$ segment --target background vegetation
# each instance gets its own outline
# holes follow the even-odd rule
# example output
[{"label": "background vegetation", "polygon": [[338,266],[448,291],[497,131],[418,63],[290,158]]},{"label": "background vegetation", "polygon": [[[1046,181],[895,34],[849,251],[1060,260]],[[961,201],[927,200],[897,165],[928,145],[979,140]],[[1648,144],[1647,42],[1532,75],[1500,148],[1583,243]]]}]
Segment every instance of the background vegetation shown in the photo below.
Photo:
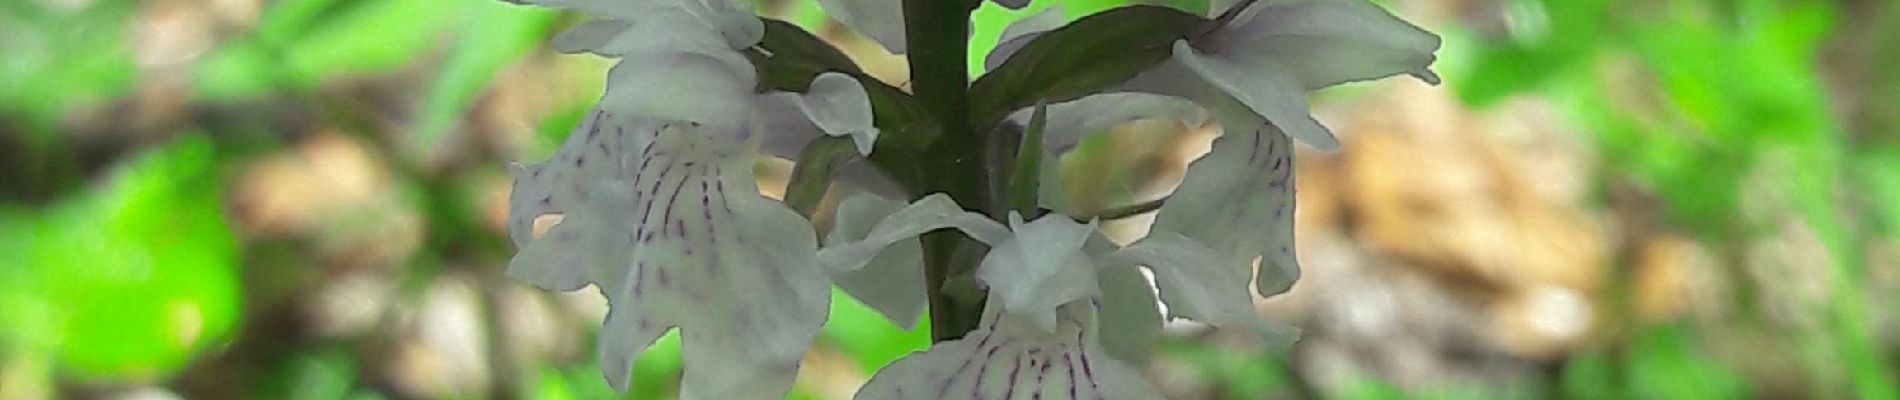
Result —
[{"label": "background vegetation", "polygon": [[[1340,154],[1301,153],[1301,257],[1309,275],[1290,295],[1260,303],[1268,316],[1306,329],[1306,340],[1292,349],[1265,349],[1239,334],[1174,323],[1146,369],[1177,398],[1732,398],[1741,397],[1900,398],[1900,88],[1900,3],[1876,0],[1395,0],[1382,3],[1447,38],[1438,66],[1444,87],[1384,81],[1325,92],[1318,113],[1348,140]],[[599,379],[589,346],[604,306],[594,294],[541,293],[499,275],[512,250],[503,237],[508,161],[546,158],[601,90],[607,60],[553,54],[542,45],[581,17],[485,0],[19,0],[0,3],[0,398],[615,398]],[[1071,193],[1100,207],[1152,198],[1178,181],[1181,166],[1204,148],[1208,129],[1139,122],[1066,159]],[[900,330],[840,294],[794,397],[843,399],[877,367],[928,344],[927,332]],[[904,83],[903,62],[829,22],[812,0],[782,0],[760,6],[835,41],[881,78]],[[680,368],[677,343],[668,338],[641,359],[629,398],[662,398],[673,392]],[[979,13],[973,53],[983,54],[1007,22],[1030,14],[985,7]],[[1119,5],[1117,0],[1036,0],[1036,9],[1060,4],[1071,18]],[[784,162],[761,162],[768,188],[783,184]]]}]

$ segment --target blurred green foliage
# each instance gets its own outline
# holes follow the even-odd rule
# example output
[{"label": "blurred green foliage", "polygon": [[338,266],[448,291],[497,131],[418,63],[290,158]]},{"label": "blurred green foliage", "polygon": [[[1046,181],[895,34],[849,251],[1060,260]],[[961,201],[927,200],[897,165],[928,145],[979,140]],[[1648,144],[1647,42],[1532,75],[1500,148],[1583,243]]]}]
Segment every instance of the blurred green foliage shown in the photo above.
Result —
[{"label": "blurred green foliage", "polygon": [[[1827,248],[1828,301],[1818,310],[1824,326],[1789,337],[1817,397],[1899,398],[1891,351],[1878,342],[1876,321],[1896,318],[1891,301],[1866,292],[1869,239],[1894,241],[1900,226],[1900,71],[1873,66],[1850,85],[1867,92],[1858,113],[1844,112],[1822,63],[1831,45],[1875,43],[1860,63],[1885,67],[1900,64],[1900,7],[1828,2],[1713,0],[1654,2],[1598,0],[1500,0],[1503,26],[1434,26],[1447,37],[1439,71],[1465,104],[1484,108],[1524,94],[1552,98],[1602,158],[1599,181],[1607,199],[1613,182],[1633,182],[1663,202],[1667,223],[1729,252],[1785,227],[1750,210],[1752,201],[1791,211]],[[100,170],[91,180],[29,180],[5,185],[68,185],[40,190],[10,188],[0,193],[58,193],[46,199],[0,198],[0,364],[52,364],[42,382],[149,382],[167,378],[246,329],[245,248],[225,219],[224,183],[236,165],[229,148],[256,144],[229,138],[243,134],[192,126],[160,133],[169,138],[96,168],[82,165],[62,124],[81,110],[108,108],[155,78],[134,59],[129,27],[147,3],[126,1],[27,1],[0,1],[0,143],[24,148],[0,148],[7,177]],[[410,0],[285,0],[267,2],[254,26],[242,27],[186,68],[193,103],[228,105],[276,99],[320,109],[333,107],[323,88],[357,79],[429,68],[404,137],[427,149],[452,134],[498,73],[573,19],[549,11],[488,1]],[[1575,398],[1738,398],[1763,394],[1698,340],[1702,325],[1673,322],[1632,327],[1628,335],[1570,358],[1562,367],[1553,393]],[[520,392],[539,398],[663,398],[675,392],[680,369],[678,339],[671,335],[643,355],[629,392],[616,397],[603,383],[592,361],[562,364],[529,360]],[[1163,357],[1215,384],[1226,399],[1303,395],[1283,354],[1232,351],[1196,342],[1170,341]],[[375,398],[362,358],[345,344],[327,343],[283,356],[260,395],[293,399]],[[903,331],[841,294],[821,335],[820,348],[844,352],[866,373],[928,344],[926,331]],[[986,2],[976,13],[969,68],[975,74],[1007,23],[1057,5],[1070,20],[1129,2],[1122,0],[1039,0],[1026,10],[1006,10]],[[547,152],[578,122],[587,104],[558,104],[535,147]],[[1391,384],[1368,380],[1345,393],[1351,398],[1508,396],[1460,391],[1407,394]],[[812,1],[791,6],[791,19],[811,29],[827,21]],[[428,212],[431,221],[458,214],[439,234],[472,227],[468,209]],[[1206,12],[1208,0],[1159,0],[1142,2]],[[429,275],[442,260],[422,260],[411,274]],[[1875,27],[1848,33],[1848,19]],[[458,192],[428,204],[475,197]]]},{"label": "blurred green foliage", "polygon": [[[1830,299],[1814,313],[1825,315],[1826,326],[1795,338],[1809,362],[1811,389],[1827,397],[1844,396],[1832,388],[1844,383],[1860,398],[1892,398],[1900,395],[1890,361],[1877,340],[1872,311],[1885,301],[1867,296],[1866,240],[1875,234],[1894,235],[1894,225],[1866,226],[1854,222],[1863,215],[1892,215],[1900,200],[1888,194],[1893,146],[1890,138],[1881,146],[1859,145],[1837,120],[1821,69],[1822,52],[1838,34],[1839,8],[1834,3],[1757,0],[1639,3],[1597,1],[1512,0],[1508,4],[1509,36],[1485,38],[1473,31],[1450,30],[1450,83],[1470,105],[1484,106],[1518,93],[1542,93],[1558,100],[1569,117],[1590,133],[1604,161],[1606,181],[1626,177],[1655,192],[1668,208],[1665,217],[1727,253],[1788,227],[1749,208],[1792,209],[1823,244],[1830,261],[1816,270],[1825,273]],[[1625,387],[1596,385],[1566,386],[1674,398],[1731,398],[1742,392],[1733,378],[1708,379],[1706,363],[1684,353],[1697,347],[1676,328],[1639,333],[1637,341],[1654,351],[1630,350],[1629,373],[1635,376]],[[1830,380],[1833,359],[1847,370],[1848,383]],[[1738,259],[1731,260],[1735,281],[1749,280]],[[1873,87],[1876,98],[1890,98],[1900,87]],[[1578,368],[1599,369],[1601,360],[1585,357]],[[1843,195],[1859,197],[1863,202],[1841,202]]]},{"label": "blurred green foliage", "polygon": [[201,136],[185,136],[168,145],[150,150],[114,171],[112,179],[96,190],[45,210],[9,213],[0,227],[0,266],[0,305],[0,345],[13,355],[58,360],[62,371],[84,379],[144,379],[159,376],[185,364],[201,348],[219,346],[238,322],[240,291],[236,265],[239,250],[220,209],[218,176],[210,143]]},{"label": "blurred green foliage", "polygon": [[139,78],[126,41],[126,22],[136,9],[133,2],[109,2],[78,10],[60,10],[27,1],[10,1],[0,5],[0,47],[7,54],[0,58],[0,114],[18,126],[0,127],[0,132],[17,129],[37,140],[52,140],[56,121],[70,110],[98,104],[125,94]]}]

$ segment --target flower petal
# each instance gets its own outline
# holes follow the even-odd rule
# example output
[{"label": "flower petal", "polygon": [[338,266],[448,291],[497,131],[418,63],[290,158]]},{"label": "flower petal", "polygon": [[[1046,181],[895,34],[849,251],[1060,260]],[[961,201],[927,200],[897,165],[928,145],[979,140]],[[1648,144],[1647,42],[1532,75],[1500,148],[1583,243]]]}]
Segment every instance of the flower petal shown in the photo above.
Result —
[{"label": "flower petal", "polygon": [[1214,55],[1201,54],[1182,40],[1175,43],[1170,64],[1177,64],[1191,71],[1210,85],[1236,100],[1290,135],[1318,149],[1329,151],[1339,148],[1339,142],[1327,128],[1319,124],[1310,114],[1306,90],[1291,72],[1271,65],[1263,66]]},{"label": "flower petal", "polygon": [[[1074,100],[1047,105],[1043,149],[1053,155],[1067,153],[1083,140],[1091,136],[1106,132],[1118,125],[1144,119],[1175,119],[1188,126],[1193,127],[1201,125],[1207,117],[1206,112],[1197,104],[1179,97],[1138,92],[1114,92],[1087,96]],[[1034,111],[1032,107],[1013,112],[1009,118],[1013,122],[1026,127]]]},{"label": "flower petal", "polygon": [[1098,268],[1101,298],[1100,325],[1114,327],[1101,332],[1100,339],[1107,352],[1118,359],[1134,363],[1140,363],[1146,361],[1160,335],[1163,321],[1159,310],[1154,288],[1135,265],[1103,265]]},{"label": "flower petal", "polygon": [[[710,54],[685,52],[654,54],[623,59],[610,70],[608,79],[609,85],[601,101],[602,107],[658,120],[691,122],[704,125],[716,132],[741,134],[748,131],[745,126],[751,113],[755,76],[750,63],[735,53]],[[743,141],[742,135],[734,135],[730,140]]]},{"label": "flower petal", "polygon": [[1264,2],[1244,11],[1222,31],[1210,37],[1210,51],[1236,58],[1250,58],[1256,66],[1271,63],[1290,71],[1309,89],[1317,89],[1342,83],[1376,79],[1403,73],[1413,75],[1432,84],[1438,83],[1438,77],[1427,68],[1435,59],[1434,52],[1440,47],[1440,38],[1389,13],[1375,5],[1361,0],[1307,0],[1288,2]]},{"label": "flower petal", "polygon": [[[585,282],[600,286],[611,307],[598,340],[603,373],[611,386],[624,391],[633,362],[651,341],[675,326],[682,331],[686,369],[682,391],[683,398],[749,399],[782,397],[789,389],[799,362],[824,320],[829,300],[828,283],[815,257],[816,244],[806,221],[782,205],[758,194],[745,146],[693,124],[666,124],[656,120],[597,112],[552,161],[522,169],[511,202],[511,235],[523,249],[509,265],[509,274],[553,289],[571,289]],[[549,212],[564,212],[562,221],[541,238],[532,238],[532,219]]]},{"label": "flower petal", "polygon": [[[761,153],[788,160],[796,160],[802,152],[812,141],[822,137],[827,134],[806,115],[799,105],[798,95],[793,93],[775,93],[757,97],[754,106],[756,125],[753,131],[761,133]],[[846,162],[833,178],[855,188],[871,192],[888,198],[901,199],[908,197],[902,187],[882,173],[866,160],[859,158]],[[850,133],[858,145],[865,141],[875,141],[876,128]]]},{"label": "flower petal", "polygon": [[799,98],[798,105],[808,118],[828,135],[837,136],[849,135],[861,155],[869,155],[878,133],[877,128],[873,126],[873,115],[869,99],[863,87],[856,79],[842,73],[828,72],[819,75],[812,81],[807,92]]},{"label": "flower petal", "polygon": [[1257,290],[1263,295],[1269,296],[1285,292],[1300,275],[1293,249],[1294,182],[1291,140],[1245,112],[1229,112],[1230,118],[1223,118],[1228,132],[1215,140],[1209,153],[1191,164],[1181,185],[1158,211],[1151,235],[1167,232],[1177,233],[1208,247],[1223,266],[1244,272],[1256,257],[1262,257],[1256,279]]},{"label": "flower petal", "polygon": [[[922,248],[918,238],[910,237],[891,243],[879,251],[859,269],[833,274],[834,283],[850,295],[904,329],[912,329],[927,306]],[[825,241],[826,247],[864,240],[870,235],[876,224],[906,207],[902,202],[864,193],[848,196],[838,205],[833,226]]]},{"label": "flower petal", "polygon": [[1215,252],[1192,239],[1171,231],[1155,231],[1145,238],[1122,250],[1117,255],[1130,261],[1150,267],[1154,272],[1162,300],[1167,303],[1170,316],[1190,319],[1217,326],[1240,326],[1254,329],[1278,344],[1289,344],[1297,336],[1290,329],[1270,324],[1257,314],[1247,288],[1247,272],[1219,259]]},{"label": "flower petal", "polygon": [[1084,300],[1062,306],[1057,312],[1059,319],[1054,330],[1046,330],[1001,311],[1001,305],[993,296],[977,329],[960,339],[937,343],[926,352],[913,354],[880,370],[854,398],[860,400],[947,399],[954,398],[1028,400],[1129,400],[1162,398],[1136,369],[1106,354],[1099,340],[1095,306]]},{"label": "flower petal", "polygon": [[835,20],[849,27],[860,34],[872,39],[894,54],[904,54],[907,50],[902,2],[895,0],[819,0],[822,9]]},{"label": "flower petal", "polygon": [[956,228],[978,241],[992,245],[1008,240],[1010,233],[1005,227],[981,215],[964,210],[945,194],[939,193],[927,196],[884,218],[858,240],[841,243],[830,243],[819,251],[818,258],[827,271],[838,273],[861,269],[884,249],[892,244],[915,238],[923,233],[944,228]]},{"label": "flower petal", "polygon": [[1060,214],[1051,214],[1025,224],[1019,215],[1011,212],[1009,222],[1014,237],[992,247],[976,271],[976,278],[988,286],[990,297],[997,300],[1007,313],[1025,318],[1044,330],[1054,329],[1056,321],[1055,310],[1057,306],[1096,295],[1099,291],[1094,263],[1083,252],[1083,247],[1096,232],[1096,223],[1080,224]]},{"label": "flower petal", "polygon": [[580,53],[602,48],[631,27],[629,22],[619,20],[603,19],[597,19],[572,28],[558,35],[550,41],[550,47],[561,53]]},{"label": "flower petal", "polygon": [[753,109],[756,123],[752,131],[763,133],[762,149],[765,153],[782,158],[795,160],[809,143],[824,136],[849,136],[861,155],[869,155],[880,131],[874,126],[870,102],[860,83],[849,75],[833,72],[819,74],[811,83],[805,93],[776,92],[756,97]]}]

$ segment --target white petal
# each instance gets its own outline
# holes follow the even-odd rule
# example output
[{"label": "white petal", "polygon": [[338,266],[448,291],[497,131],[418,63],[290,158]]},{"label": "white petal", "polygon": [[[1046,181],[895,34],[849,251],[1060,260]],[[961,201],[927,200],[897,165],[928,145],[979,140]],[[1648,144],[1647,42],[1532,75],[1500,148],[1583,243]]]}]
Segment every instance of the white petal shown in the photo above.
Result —
[{"label": "white petal", "polygon": [[1260,294],[1269,296],[1286,291],[1300,274],[1293,250],[1294,180],[1291,141],[1268,125],[1259,123],[1258,119],[1242,117],[1226,125],[1228,131],[1215,141],[1209,153],[1190,165],[1183,182],[1158,212],[1152,232],[1176,232],[1212,249],[1220,262],[1230,268],[1244,271],[1256,257],[1262,257],[1256,281]]},{"label": "white petal", "polygon": [[1175,42],[1171,61],[1187,68],[1211,85],[1233,98],[1290,135],[1320,150],[1333,150],[1338,148],[1339,142],[1328,129],[1318,123],[1310,114],[1305,88],[1289,70],[1247,63],[1214,55],[1202,55],[1183,40]]},{"label": "white petal", "polygon": [[1171,231],[1155,231],[1145,238],[1119,252],[1118,256],[1143,265],[1148,265],[1154,272],[1162,301],[1167,303],[1169,316],[1187,318],[1217,326],[1239,326],[1252,328],[1280,344],[1290,343],[1295,338],[1289,329],[1269,324],[1257,314],[1247,289],[1247,271],[1220,259],[1214,251],[1191,239]]},{"label": "white petal", "polygon": [[[743,133],[752,110],[754,78],[752,67],[741,57],[734,59],[718,55],[695,53],[668,53],[623,59],[610,70],[607,90],[601,101],[602,107],[646,118],[669,121],[684,121],[705,125],[714,131],[724,133]],[[727,139],[743,142],[742,134]]]},{"label": "white petal", "polygon": [[1010,234],[1007,228],[979,214],[965,211],[946,195],[938,193],[923,198],[881,220],[859,240],[835,244],[828,244],[817,256],[828,271],[835,273],[857,270],[863,267],[885,248],[893,244],[912,239],[926,232],[946,228],[957,228],[976,240],[993,245],[1009,240]]},{"label": "white petal", "polygon": [[[599,285],[611,308],[599,337],[602,371],[611,386],[624,391],[632,363],[652,340],[673,327],[681,329],[686,369],[681,397],[701,399],[747,399],[780,398],[789,390],[799,362],[826,316],[830,286],[815,258],[816,244],[806,221],[787,208],[758,194],[745,147],[691,124],[663,124],[651,119],[595,114],[552,161],[521,169],[511,204],[511,235],[523,249],[510,263],[509,274],[553,289],[571,289],[583,282]],[[562,221],[541,238],[530,238],[533,218],[549,212],[564,213]]]},{"label": "white petal", "polygon": [[1018,19],[1005,28],[998,40],[998,44],[985,57],[985,71],[992,71],[1000,66],[1018,51],[1043,33],[1059,28],[1065,23],[1066,17],[1060,6],[1051,6],[1036,14],[1026,18]]},{"label": "white petal", "polygon": [[[1069,101],[1047,105],[1047,112],[1044,131],[1044,149],[1051,154],[1067,153],[1083,140],[1096,134],[1103,133],[1118,125],[1143,119],[1175,119],[1188,126],[1193,127],[1201,125],[1207,117],[1206,112],[1198,105],[1183,98],[1139,92],[1116,92],[1092,95]],[[1026,127],[1034,111],[1032,107],[1011,113],[1011,121]]]},{"label": "white petal", "polygon": [[860,400],[950,399],[955,398],[1028,400],[1142,400],[1162,398],[1146,381],[1139,371],[1105,353],[1099,339],[1094,306],[1085,301],[1064,305],[1058,312],[1060,319],[1053,331],[1047,331],[999,311],[1000,305],[993,299],[988,306],[977,329],[960,339],[935,344],[928,351],[911,355],[880,370],[854,398]]},{"label": "white petal", "polygon": [[857,32],[877,42],[892,53],[901,54],[906,53],[906,40],[902,2],[897,0],[818,0],[821,6],[828,15]]},{"label": "white petal", "polygon": [[1403,73],[1416,76],[1435,85],[1439,79],[1427,68],[1435,59],[1434,53],[1440,45],[1439,37],[1392,15],[1375,5],[1361,0],[1308,0],[1288,2],[1263,2],[1244,12],[1231,25],[1210,37],[1211,51],[1238,59],[1252,59],[1255,65],[1275,64],[1291,72],[1310,90],[1348,82],[1376,79]]},{"label": "white petal", "polygon": [[[860,269],[833,274],[834,283],[849,294],[904,329],[911,329],[927,307],[921,243],[916,237],[910,237],[891,243],[881,250]],[[825,239],[826,247],[861,241],[870,236],[875,225],[905,207],[903,202],[862,193],[847,196],[838,206],[833,227]]]},{"label": "white petal", "polygon": [[1026,224],[1013,211],[1009,217],[1013,239],[994,245],[976,271],[976,278],[988,286],[990,297],[997,300],[1007,313],[1023,317],[1045,330],[1055,329],[1055,307],[1080,299],[1092,297],[1098,293],[1095,267],[1090,258],[1083,253],[1083,245],[1097,232],[1095,223],[1084,225],[1058,214],[1050,214]]},{"label": "white petal", "polygon": [[856,79],[842,73],[828,72],[819,75],[811,82],[809,90],[799,98],[799,108],[828,135],[837,136],[849,135],[862,155],[870,155],[879,130],[873,126],[873,117],[871,105],[863,87]]},{"label": "white petal", "polygon": [[869,99],[860,83],[849,75],[833,72],[827,72],[816,77],[804,93],[776,92],[757,97],[754,109],[759,125],[754,129],[764,133],[763,150],[769,154],[794,160],[808,142],[825,135],[850,137],[862,155],[869,155],[879,133],[873,122],[873,115]]},{"label": "white petal", "polygon": [[[738,49],[749,47],[759,42],[763,36],[763,22],[743,3],[737,3],[730,0],[647,0],[627,1],[605,0],[507,0],[550,7],[572,9],[603,19],[625,21],[644,32],[629,39],[625,43],[633,43],[645,38],[652,44],[670,43],[669,35],[711,33],[729,48]],[[667,28],[647,28],[648,25]]]},{"label": "white petal", "polygon": [[550,47],[561,53],[577,53],[599,49],[605,46],[630,28],[630,24],[625,21],[605,19],[597,19],[572,28],[558,35],[550,41]]},{"label": "white petal", "polygon": [[1159,337],[1163,322],[1159,310],[1154,288],[1133,264],[1119,265],[1103,265],[1098,268],[1101,297],[1100,325],[1113,328],[1103,330],[1100,335],[1101,342],[1109,354],[1121,360],[1136,363],[1145,362]]},{"label": "white petal", "polygon": [[[662,2],[609,2],[615,5],[603,8],[591,5],[584,7],[576,7],[603,20],[618,21],[625,26],[617,30],[605,30],[610,26],[583,25],[575,30],[588,29],[575,34],[589,40],[569,40],[570,47],[561,50],[583,50],[606,56],[622,57],[654,53],[683,52],[711,53],[722,52],[748,47],[757,42],[739,44],[737,36],[753,35],[745,31],[727,31],[731,29],[750,30],[750,27],[719,22],[732,17],[711,14],[697,4],[678,4]],[[687,0],[679,3],[696,3],[692,0]],[[609,36],[600,36],[610,32],[616,34]],[[758,32],[762,39],[762,24]]]},{"label": "white petal", "polygon": [[[628,147],[644,145],[645,136],[626,134],[622,125],[612,122],[605,112],[595,108],[567,138],[560,151],[551,160],[531,166],[512,165],[511,169],[516,178],[513,184],[510,199],[509,235],[514,245],[526,252],[528,242],[534,239],[534,220],[543,215],[556,215],[578,211],[587,200],[591,191],[598,186],[593,183],[609,178],[616,173],[617,157]],[[567,278],[548,282],[551,289],[570,290]],[[577,229],[578,224],[562,224],[569,227],[564,229],[559,225],[549,231],[548,235],[558,236],[560,231]],[[569,253],[557,252],[541,255],[552,258],[570,258],[576,255]]]}]

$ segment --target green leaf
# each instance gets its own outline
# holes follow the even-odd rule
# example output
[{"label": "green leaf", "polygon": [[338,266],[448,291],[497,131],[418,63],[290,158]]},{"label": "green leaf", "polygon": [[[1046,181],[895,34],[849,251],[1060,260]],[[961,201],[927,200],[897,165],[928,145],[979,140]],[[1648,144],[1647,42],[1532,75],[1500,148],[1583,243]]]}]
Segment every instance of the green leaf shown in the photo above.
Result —
[{"label": "green leaf", "polygon": [[57,358],[63,370],[83,378],[158,377],[184,365],[196,351],[221,341],[235,325],[239,314],[238,244],[223,218],[211,144],[201,136],[187,136],[119,169],[113,182],[99,191],[62,203],[23,222],[0,224],[0,237],[7,238],[0,260],[0,320],[0,343]]},{"label": "green leaf", "polygon": [[519,59],[522,55],[539,45],[553,24],[556,13],[544,9],[512,6],[492,1],[481,1],[470,4],[458,41],[430,88],[422,107],[417,142],[424,149],[431,148],[438,138],[464,115],[479,94],[488,87],[492,78],[502,67]]},{"label": "green leaf", "polygon": [[761,50],[747,53],[759,70],[760,84],[766,89],[796,92],[804,92],[816,76],[825,72],[840,72],[856,78],[865,89],[872,105],[874,124],[884,133],[879,140],[880,147],[888,143],[921,149],[929,143],[928,137],[919,137],[936,130],[912,126],[920,121],[915,118],[926,115],[911,96],[866,74],[841,51],[793,24],[773,19],[762,19],[765,23],[765,36],[759,46]]},{"label": "green leaf", "polygon": [[127,93],[138,81],[138,69],[128,48],[126,29],[137,10],[135,2],[74,3],[75,8],[56,7],[50,2],[8,2],[0,8],[0,114],[8,117],[9,128],[33,135],[34,140],[57,140],[56,127],[60,119],[71,110],[106,103]]},{"label": "green leaf", "polygon": [[1016,152],[1015,162],[1010,167],[1011,175],[1008,184],[1010,206],[1026,218],[1033,218],[1039,216],[1037,212],[1040,189],[1039,179],[1041,171],[1043,131],[1045,130],[1047,115],[1046,103],[1039,103],[1033,113],[1028,127]]},{"label": "green leaf", "polygon": [[1099,92],[1129,79],[1169,57],[1172,43],[1204,30],[1211,21],[1176,9],[1156,6],[1131,6],[1091,15],[1044,34],[1032,41],[997,69],[974,82],[971,89],[972,115],[978,126],[989,126],[1012,111],[1041,102],[1061,102]]},{"label": "green leaf", "polygon": [[842,167],[857,157],[857,149],[849,137],[826,136],[814,140],[803,149],[795,163],[786,191],[784,202],[800,214],[808,218],[813,215],[828,189],[833,178]]}]

